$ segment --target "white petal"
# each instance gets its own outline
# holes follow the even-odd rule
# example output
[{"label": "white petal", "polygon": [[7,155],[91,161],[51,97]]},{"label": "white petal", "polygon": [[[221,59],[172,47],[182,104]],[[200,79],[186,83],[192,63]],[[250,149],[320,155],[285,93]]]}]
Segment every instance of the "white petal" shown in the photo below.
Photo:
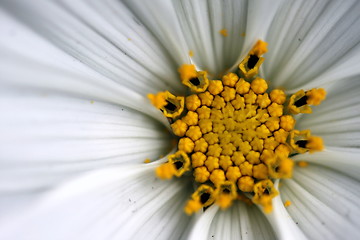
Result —
[{"label": "white petal", "polygon": [[302,154],[292,157],[295,161],[306,161],[335,169],[336,170],[344,173],[345,175],[350,176],[360,181],[360,162],[359,157],[360,153],[360,149],[352,148],[344,148],[328,147],[323,151],[311,154]]},{"label": "white petal", "polygon": [[254,205],[249,206],[243,202],[237,201],[232,207],[226,210],[220,210],[217,206],[213,206],[206,210],[197,222],[193,229],[192,228],[190,239],[198,240],[201,239],[250,239],[275,239],[274,233],[269,223],[259,209]]},{"label": "white petal", "polygon": [[186,63],[190,63],[190,59],[188,54],[189,50],[186,43],[185,39],[178,20],[176,17],[176,10],[172,1],[167,1],[155,0],[151,1],[137,0],[133,1],[126,0],[122,1],[131,9],[133,13],[151,32],[167,50],[169,54],[176,63],[179,66]]},{"label": "white petal", "polygon": [[[211,75],[214,78],[223,73],[234,64],[241,54],[246,26],[247,10],[247,2],[243,1],[192,1],[187,0],[183,1],[175,1],[176,7],[176,13],[178,17],[187,42],[194,55],[193,60],[199,69],[206,69]],[[228,36],[223,36],[218,32],[223,29],[227,30]]]},{"label": "white petal", "polygon": [[[304,234],[294,221],[289,215],[284,206],[280,196],[275,197],[272,202],[273,206],[273,211],[270,213],[263,213],[268,220],[272,226],[276,234],[277,239],[288,240],[302,240],[306,239]],[[279,182],[278,179],[275,183],[275,187],[279,190]]]},{"label": "white petal", "polygon": [[318,166],[309,165],[307,168],[300,169],[296,168],[294,172],[294,176],[293,180],[285,180],[282,187],[280,189],[283,201],[289,200],[293,203],[287,209],[290,215],[307,236],[312,239],[358,239],[360,235],[358,217],[360,213],[360,209],[358,203],[360,199],[359,189],[360,190],[358,181],[332,170]]},{"label": "white petal", "polygon": [[3,4],[7,10],[52,43],[116,83],[123,85],[143,95],[148,93],[167,89],[178,92],[182,89],[174,63],[160,44],[122,3],[118,1],[110,1],[100,4],[95,2],[90,4],[78,2],[74,3],[42,1],[30,4],[26,1],[20,0],[18,1],[7,1]]},{"label": "white petal", "polygon": [[312,134],[321,136],[324,140],[327,146],[360,147],[360,110],[359,106],[360,102],[359,94],[360,88],[360,84],[359,77],[356,78],[342,81],[332,85],[328,92],[327,98],[318,106],[313,107],[313,114],[303,114],[298,122],[296,127],[299,129],[311,129]]},{"label": "white petal", "polygon": [[[245,39],[243,45],[242,51],[238,58],[234,63],[230,71],[234,71],[238,68],[238,64],[242,61],[244,57],[254,45],[258,40],[263,40],[267,41],[267,35],[270,30],[271,23],[273,22],[274,17],[278,15],[280,8],[285,1],[281,0],[268,1],[266,0],[254,0],[248,2],[247,18],[246,23]],[[260,69],[260,73],[262,74],[262,69]],[[264,61],[267,62],[268,60]]]},{"label": "white petal", "polygon": [[31,210],[14,219],[8,219],[2,226],[0,233],[1,239],[120,239],[173,239],[178,239],[186,229],[190,218],[183,212],[183,206],[189,193],[189,185],[179,181],[164,181],[154,178],[154,164],[134,167],[106,169],[89,174],[71,182],[56,190]]},{"label": "white petal", "polygon": [[66,178],[82,172],[110,165],[139,162],[143,162],[147,158],[154,160],[167,153],[171,147],[169,143],[169,135],[164,127],[149,117],[127,108],[101,102],[58,96],[53,94],[41,96],[23,95],[17,98],[1,96],[0,111],[6,113],[0,120],[0,165],[1,179],[0,190],[15,191],[30,189],[40,189],[54,185]]},{"label": "white petal", "polygon": [[301,88],[308,88],[321,85],[327,82],[338,80],[359,74],[359,53],[360,49],[359,45],[360,33],[358,26],[360,22],[359,14],[360,8],[360,2],[355,1],[288,1],[284,6],[272,23],[267,38],[269,42],[269,52],[266,56],[266,60],[264,66],[266,79],[272,81],[275,87],[284,87],[289,91],[295,91]]}]

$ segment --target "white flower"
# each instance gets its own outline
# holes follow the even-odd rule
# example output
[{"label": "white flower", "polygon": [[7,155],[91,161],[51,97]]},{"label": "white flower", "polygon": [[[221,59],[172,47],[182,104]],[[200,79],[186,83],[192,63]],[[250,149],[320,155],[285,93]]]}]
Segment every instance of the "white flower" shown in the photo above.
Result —
[{"label": "white flower", "polygon": [[[0,17],[0,100],[0,239],[187,239],[265,239],[269,238],[292,239],[359,239],[360,163],[359,159],[360,133],[360,78],[360,2],[354,1],[133,1],[38,1],[34,2],[6,0],[1,2]],[[179,180],[163,181],[155,178],[154,170],[165,158],[143,165],[146,158],[154,160],[169,152],[171,138],[165,130],[168,124],[161,114],[148,103],[145,94],[166,90],[179,94],[185,91],[178,78],[177,69],[181,64],[193,62],[200,68],[218,74],[237,65],[258,38],[269,42],[269,49],[261,73],[274,87],[284,87],[288,93],[319,86],[328,89],[327,99],[310,114],[298,119],[297,129],[310,129],[325,140],[326,150],[320,153],[300,155],[293,159],[311,162],[306,168],[295,167],[293,179],[281,181],[280,196],[274,199],[274,211],[270,214],[264,214],[256,207],[239,202],[224,212],[213,206],[191,218],[183,213],[183,206],[193,191],[192,183]],[[227,29],[227,38],[218,33],[221,29]],[[292,203],[287,209],[282,203],[289,199]],[[195,55],[189,59],[189,50]]]}]

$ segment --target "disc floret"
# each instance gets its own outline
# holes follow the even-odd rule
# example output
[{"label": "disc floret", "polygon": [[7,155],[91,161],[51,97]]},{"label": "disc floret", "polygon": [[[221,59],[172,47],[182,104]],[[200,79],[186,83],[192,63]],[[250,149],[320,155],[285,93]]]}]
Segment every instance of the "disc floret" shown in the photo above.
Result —
[{"label": "disc floret", "polygon": [[174,176],[178,177],[192,173],[195,182],[198,187],[185,206],[185,213],[190,214],[216,203],[223,209],[228,208],[235,199],[242,199],[246,196],[250,197],[253,203],[262,205],[265,212],[270,212],[272,208],[271,201],[278,193],[273,184],[274,179],[291,177],[294,163],[290,156],[300,153],[319,151],[323,149],[322,139],[311,135],[310,130],[300,131],[294,129],[296,122],[291,114],[306,113],[311,113],[311,105],[318,105],[325,97],[325,89],[312,89],[308,91],[299,91],[288,98],[285,92],[279,88],[268,92],[268,84],[266,80],[257,76],[259,68],[264,60],[262,56],[267,51],[265,42],[259,40],[239,65],[239,73],[229,73],[223,76],[221,80],[209,80],[205,71],[197,71],[194,65],[182,65],[179,69],[180,77],[183,84],[189,87],[192,93],[185,97],[177,97],[168,92],[163,92],[149,96],[154,106],[161,110],[171,123],[172,132],[179,138],[176,153],[168,157],[168,161],[157,168],[156,175],[162,179],[168,179]]}]

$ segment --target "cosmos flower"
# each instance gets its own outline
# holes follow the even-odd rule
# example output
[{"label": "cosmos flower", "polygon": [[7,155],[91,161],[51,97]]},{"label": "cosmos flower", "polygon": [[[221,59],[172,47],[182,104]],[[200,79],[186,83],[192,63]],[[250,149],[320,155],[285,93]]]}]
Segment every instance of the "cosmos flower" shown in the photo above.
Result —
[{"label": "cosmos flower", "polygon": [[[360,72],[360,2],[354,1],[131,1],[16,1],[1,1],[0,23],[1,27],[0,50],[1,71],[0,166],[0,239],[241,239],[359,239],[360,193],[359,178],[360,114],[359,106]],[[215,204],[189,216],[183,210],[195,189],[193,179],[185,177],[162,181],[156,177],[155,170],[167,162],[167,156],[176,152],[168,121],[147,99],[147,94],[168,91],[177,95],[187,95],[187,89],[182,85],[177,70],[184,64],[195,64],[198,70],[206,70],[210,78],[215,79],[228,71],[233,72],[259,39],[266,41],[269,47],[258,75],[268,81],[270,89],[281,88],[290,96],[302,89],[323,88],[327,90],[327,100],[312,109],[313,113],[296,116],[296,130],[311,129],[312,134],[322,137],[326,146],[322,152],[299,154],[291,158],[298,163],[294,166],[292,178],[274,181],[280,194],[272,199],[272,212],[264,213],[262,207],[242,201],[234,201],[231,207],[222,210]]]}]

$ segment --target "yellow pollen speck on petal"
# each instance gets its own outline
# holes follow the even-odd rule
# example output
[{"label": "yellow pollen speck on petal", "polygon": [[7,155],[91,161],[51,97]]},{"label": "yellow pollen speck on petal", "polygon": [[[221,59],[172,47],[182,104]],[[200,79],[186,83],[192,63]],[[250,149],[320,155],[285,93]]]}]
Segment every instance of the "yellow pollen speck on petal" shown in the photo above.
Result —
[{"label": "yellow pollen speck on petal", "polygon": [[291,205],[291,201],[287,200],[284,202],[284,206],[287,207],[289,207]]},{"label": "yellow pollen speck on petal", "polygon": [[228,32],[227,29],[223,28],[225,29],[221,29],[219,32],[222,36],[227,37],[228,36]]},{"label": "yellow pollen speck on petal", "polygon": [[297,162],[297,165],[300,167],[306,167],[310,164],[308,162],[304,161],[301,161]]},{"label": "yellow pollen speck on petal", "polygon": [[189,53],[188,53],[190,57],[193,57],[194,56],[194,52],[191,50],[189,50]]},{"label": "yellow pollen speck on petal", "polygon": [[144,163],[150,163],[152,161],[148,158],[144,160]]},{"label": "yellow pollen speck on petal", "polygon": [[[264,60],[263,56],[267,51],[267,44],[262,41],[258,41],[239,65],[239,73],[228,73],[226,69],[218,77],[222,80],[208,80],[206,71],[197,71],[195,65],[182,65],[179,69],[181,81],[192,93],[182,97],[175,96],[168,92],[149,95],[149,99],[168,119],[177,144],[177,153],[168,156],[168,162],[161,165],[156,169],[156,175],[162,179],[167,179],[184,176],[193,178],[194,186],[199,186],[189,199],[184,209],[186,213],[190,215],[213,204],[218,204],[222,210],[231,206],[234,200],[238,200],[262,206],[264,212],[269,213],[272,209],[272,200],[278,193],[274,186],[275,180],[293,177],[294,163],[291,156],[308,152],[320,151],[324,148],[322,138],[311,135],[310,130],[304,130],[300,131],[295,129],[296,121],[292,114],[305,113],[311,113],[311,107],[320,103],[325,97],[326,93],[324,89],[301,90],[290,96],[281,89],[268,89],[269,82],[262,78],[258,77],[259,69]],[[298,166],[304,166],[308,163],[298,162]],[[208,75],[214,78],[218,75]]]}]

